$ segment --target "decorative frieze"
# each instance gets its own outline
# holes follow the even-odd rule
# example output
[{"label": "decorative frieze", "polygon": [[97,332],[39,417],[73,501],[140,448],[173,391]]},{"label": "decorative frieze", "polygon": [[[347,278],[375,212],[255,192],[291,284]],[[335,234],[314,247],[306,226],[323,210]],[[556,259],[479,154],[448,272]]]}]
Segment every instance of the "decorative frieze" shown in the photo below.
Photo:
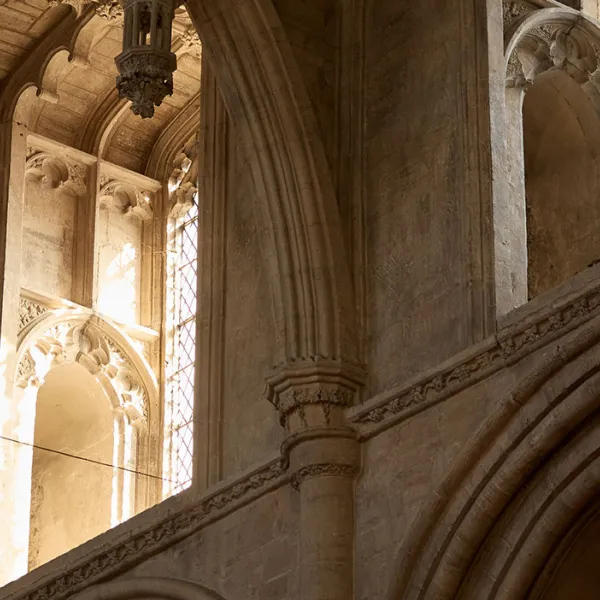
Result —
[{"label": "decorative frieze", "polygon": [[[85,558],[61,568],[57,565],[57,572],[37,581],[28,587],[27,580],[20,582],[19,591],[13,595],[12,600],[61,600],[101,580],[105,580],[153,555],[200,530],[211,522],[225,515],[253,499],[261,496],[287,483],[288,463],[283,459],[279,458],[250,473],[246,474],[215,492],[193,501],[176,511],[165,511],[166,517],[140,528],[135,517],[122,525],[109,531],[105,537],[114,536],[115,542],[105,541],[99,550],[85,552]],[[142,518],[146,519],[153,510],[160,516],[164,504],[148,510]],[[131,535],[123,535],[130,530]],[[181,497],[173,500],[181,501]]]},{"label": "decorative frieze", "polygon": [[354,464],[332,463],[319,463],[305,466],[294,473],[291,477],[290,482],[293,488],[298,490],[301,484],[305,479],[325,476],[336,477],[342,477],[355,478],[359,471],[358,466]]},{"label": "decorative frieze", "polygon": [[587,294],[542,316],[534,321],[493,338],[478,351],[457,362],[414,384],[404,387],[395,394],[391,393],[379,402],[372,402],[353,410],[349,416],[350,422],[359,426],[360,438],[366,439],[402,420],[435,404],[464,389],[473,385],[545,344],[562,335],[591,318],[600,312],[600,287]]}]

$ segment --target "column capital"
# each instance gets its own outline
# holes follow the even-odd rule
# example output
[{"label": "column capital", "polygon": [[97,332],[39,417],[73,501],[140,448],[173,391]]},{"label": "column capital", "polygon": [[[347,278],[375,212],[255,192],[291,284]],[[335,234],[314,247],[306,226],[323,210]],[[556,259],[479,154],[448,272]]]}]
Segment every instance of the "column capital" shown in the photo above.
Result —
[{"label": "column capital", "polygon": [[361,367],[338,361],[323,359],[310,359],[291,362],[281,366],[267,379],[265,396],[279,412],[281,425],[290,433],[307,428],[340,427],[344,425],[344,410],[356,402],[360,389],[364,384],[366,376],[364,371]]}]

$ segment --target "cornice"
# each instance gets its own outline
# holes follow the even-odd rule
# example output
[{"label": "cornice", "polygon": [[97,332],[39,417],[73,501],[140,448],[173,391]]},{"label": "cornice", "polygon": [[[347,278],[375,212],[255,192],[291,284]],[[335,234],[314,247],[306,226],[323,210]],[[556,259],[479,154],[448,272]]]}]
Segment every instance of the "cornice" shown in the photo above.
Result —
[{"label": "cornice", "polygon": [[359,406],[349,409],[347,413],[348,422],[357,428],[361,440],[367,440],[414,415],[425,410],[524,358],[525,356],[571,331],[600,313],[600,265],[586,270],[556,289],[515,310],[510,320],[504,319],[499,325],[498,332],[474,347],[470,348],[430,371],[396,388],[383,393]]},{"label": "cornice", "polygon": [[211,492],[199,498],[193,498],[191,490],[171,498],[131,519],[91,541],[47,564],[4,587],[0,596],[4,600],[62,600],[96,583],[111,578],[200,530],[215,521],[268,493],[288,483],[288,465],[285,459],[278,457],[218,486]]}]

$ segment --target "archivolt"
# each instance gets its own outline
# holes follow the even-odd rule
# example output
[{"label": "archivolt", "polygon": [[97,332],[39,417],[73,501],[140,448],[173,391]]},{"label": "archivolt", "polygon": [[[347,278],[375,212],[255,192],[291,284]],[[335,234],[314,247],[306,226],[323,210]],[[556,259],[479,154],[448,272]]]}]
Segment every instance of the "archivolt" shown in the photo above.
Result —
[{"label": "archivolt", "polygon": [[600,345],[600,316],[579,333],[561,346],[542,368],[524,381],[509,395],[462,455],[452,472],[420,515],[402,546],[390,595],[393,600],[452,600],[514,600],[534,597],[536,582],[554,548],[586,509],[592,499],[600,494],[600,451],[598,444],[600,433],[600,364],[598,360]]},{"label": "archivolt", "polygon": [[271,0],[237,0],[233,2],[218,0],[189,0],[186,5],[203,43],[203,49],[211,63],[230,114],[248,149],[258,197],[276,251],[269,258],[274,286],[276,313],[285,347],[283,359],[320,356],[332,358],[355,358],[354,317],[349,270],[342,242],[340,219],[332,182],[312,107],[283,28]]},{"label": "archivolt", "polygon": [[113,581],[93,586],[72,597],[72,600],[147,600],[151,599],[170,600],[224,600],[217,593],[194,582],[176,579],[155,577],[140,577]]}]

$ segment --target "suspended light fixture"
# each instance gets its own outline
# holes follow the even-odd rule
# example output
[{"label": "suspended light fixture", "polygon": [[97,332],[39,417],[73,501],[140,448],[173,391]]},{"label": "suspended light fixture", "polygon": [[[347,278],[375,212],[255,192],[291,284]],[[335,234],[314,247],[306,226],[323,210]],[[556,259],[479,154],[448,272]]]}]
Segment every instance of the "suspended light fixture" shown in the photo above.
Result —
[{"label": "suspended light fixture", "polygon": [[173,93],[173,73],[176,69],[177,63],[175,54],[171,52],[172,26],[175,8],[181,4],[181,0],[123,0],[124,16],[123,51],[115,60],[119,73],[117,80],[117,87],[120,97],[131,100],[133,112],[143,118],[148,118],[154,116],[155,106],[160,106],[164,98]]}]

